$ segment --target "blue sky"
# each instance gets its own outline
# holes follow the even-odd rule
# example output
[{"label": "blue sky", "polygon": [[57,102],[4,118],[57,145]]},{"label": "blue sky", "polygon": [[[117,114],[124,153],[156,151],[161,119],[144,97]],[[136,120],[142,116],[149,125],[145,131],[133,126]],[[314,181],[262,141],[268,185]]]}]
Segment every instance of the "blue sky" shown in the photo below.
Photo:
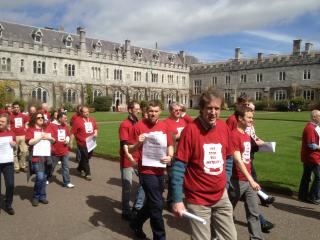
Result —
[{"label": "blue sky", "polygon": [[20,23],[42,27],[49,26],[57,28],[62,25],[66,31],[75,33],[77,25],[85,26],[88,36],[111,41],[122,42],[126,39],[130,39],[133,45],[137,46],[154,48],[156,41],[160,49],[176,52],[183,50],[205,62],[210,62],[234,58],[234,48],[240,47],[243,57],[254,57],[259,51],[268,54],[291,53],[293,39],[303,39],[302,48],[305,42],[313,42],[316,50],[320,48],[320,0],[314,0],[188,0],[75,0],[71,1],[63,0],[18,0],[14,1],[0,0],[0,19]]}]

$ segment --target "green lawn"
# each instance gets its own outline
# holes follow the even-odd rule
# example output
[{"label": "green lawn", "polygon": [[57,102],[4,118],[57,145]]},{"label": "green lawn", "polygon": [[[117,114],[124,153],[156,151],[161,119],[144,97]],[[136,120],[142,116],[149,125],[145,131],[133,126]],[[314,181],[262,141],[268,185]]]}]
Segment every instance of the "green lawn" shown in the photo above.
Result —
[{"label": "green lawn", "polygon": [[[277,141],[276,154],[266,153],[257,153],[255,156],[255,163],[260,181],[265,187],[276,188],[286,192],[291,191],[297,192],[302,171],[302,167],[300,161],[300,144],[302,131],[309,118],[309,112],[256,112],[255,117],[255,128],[259,137],[266,141]],[[98,122],[99,131],[98,142],[98,146],[95,153],[117,160],[119,148],[118,131],[119,123],[128,115],[125,113],[94,113],[90,116],[94,116]],[[233,112],[229,111],[223,111],[221,115],[221,119],[225,119]],[[198,110],[194,110],[189,113],[194,117],[198,115]],[[162,117],[166,117],[167,112],[163,112]]]}]

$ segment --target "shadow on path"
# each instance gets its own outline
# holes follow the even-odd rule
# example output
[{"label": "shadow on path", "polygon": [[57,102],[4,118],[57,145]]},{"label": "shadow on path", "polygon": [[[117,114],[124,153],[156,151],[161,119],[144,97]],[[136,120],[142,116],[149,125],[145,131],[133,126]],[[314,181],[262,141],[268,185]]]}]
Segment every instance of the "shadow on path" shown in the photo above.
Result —
[{"label": "shadow on path", "polygon": [[172,214],[165,213],[164,215],[163,213],[163,218],[166,219],[168,227],[177,229],[189,235],[191,235],[191,229],[190,224],[188,219],[184,218],[177,218],[171,215]]},{"label": "shadow on path", "polygon": [[14,195],[15,195],[19,196],[21,200],[29,200],[31,202],[33,195],[33,187],[25,186],[15,186],[14,191]]},{"label": "shadow on path", "polygon": [[319,211],[316,211],[312,210],[312,208],[296,206],[288,204],[276,202],[274,202],[273,205],[276,208],[280,210],[285,211],[290,213],[299,215],[320,220],[320,215]]}]

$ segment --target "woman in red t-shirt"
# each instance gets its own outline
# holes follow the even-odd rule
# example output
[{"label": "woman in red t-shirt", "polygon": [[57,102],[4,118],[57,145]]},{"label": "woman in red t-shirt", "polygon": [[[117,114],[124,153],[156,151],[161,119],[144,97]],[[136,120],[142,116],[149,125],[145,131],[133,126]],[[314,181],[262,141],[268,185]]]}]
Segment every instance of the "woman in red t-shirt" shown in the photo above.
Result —
[{"label": "woman in red t-shirt", "polygon": [[[49,147],[48,153],[39,154],[35,151],[34,147],[40,142],[45,143],[45,141],[49,141],[51,143],[55,142],[55,140],[52,136],[50,132],[50,128],[47,128],[44,122],[44,115],[40,111],[35,114],[31,115],[31,119],[29,125],[29,127],[26,133],[26,142],[29,147],[29,156],[32,172],[35,172],[36,178],[34,188],[34,192],[32,202],[32,206],[38,206],[39,202],[44,204],[48,204],[46,193],[46,184],[47,176],[46,172],[48,165],[51,161],[50,156],[51,152]],[[47,155],[45,156],[38,156],[40,155]]]}]

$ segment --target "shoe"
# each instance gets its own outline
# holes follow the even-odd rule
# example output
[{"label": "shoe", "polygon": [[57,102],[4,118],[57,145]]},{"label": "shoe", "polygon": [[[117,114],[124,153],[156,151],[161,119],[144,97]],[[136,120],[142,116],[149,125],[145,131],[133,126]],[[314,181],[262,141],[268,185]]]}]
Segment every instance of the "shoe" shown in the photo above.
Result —
[{"label": "shoe", "polygon": [[69,183],[64,187],[69,188],[74,188],[76,186],[71,183]]},{"label": "shoe", "polygon": [[123,220],[130,222],[132,219],[132,215],[129,213],[125,214],[121,214],[123,215],[121,216]]},{"label": "shoe", "polygon": [[37,206],[39,205],[39,201],[36,199],[32,199],[32,206],[36,207]]},{"label": "shoe", "polygon": [[319,205],[320,203],[320,199],[315,200],[313,199],[308,199],[307,202],[317,205]]},{"label": "shoe", "polygon": [[274,229],[274,224],[268,221],[264,221],[266,222],[263,224],[261,224],[261,229],[263,233],[269,233],[269,229],[270,231],[273,227]]},{"label": "shoe", "polygon": [[146,239],[146,235],[143,231],[142,228],[143,227],[139,228],[136,226],[135,225],[132,221],[129,225],[132,230],[134,231],[134,235],[139,239]]},{"label": "shoe", "polygon": [[85,177],[86,177],[86,175],[84,171],[85,170],[81,170],[80,172],[80,176]]},{"label": "shoe", "polygon": [[20,173],[20,169],[15,169],[15,173]]},{"label": "shoe", "polygon": [[92,179],[91,175],[86,175],[85,178],[87,181],[91,181]]},{"label": "shoe", "polygon": [[38,201],[44,204],[48,204],[50,202],[48,200],[44,199],[42,200],[40,200]]},{"label": "shoe", "polygon": [[270,205],[274,203],[275,201],[275,197],[269,197],[265,200],[261,201],[261,205],[264,206],[268,207],[268,205]]},{"label": "shoe", "polygon": [[15,212],[13,208],[12,207],[8,207],[7,209],[6,207],[6,212],[10,215],[15,215]]}]

